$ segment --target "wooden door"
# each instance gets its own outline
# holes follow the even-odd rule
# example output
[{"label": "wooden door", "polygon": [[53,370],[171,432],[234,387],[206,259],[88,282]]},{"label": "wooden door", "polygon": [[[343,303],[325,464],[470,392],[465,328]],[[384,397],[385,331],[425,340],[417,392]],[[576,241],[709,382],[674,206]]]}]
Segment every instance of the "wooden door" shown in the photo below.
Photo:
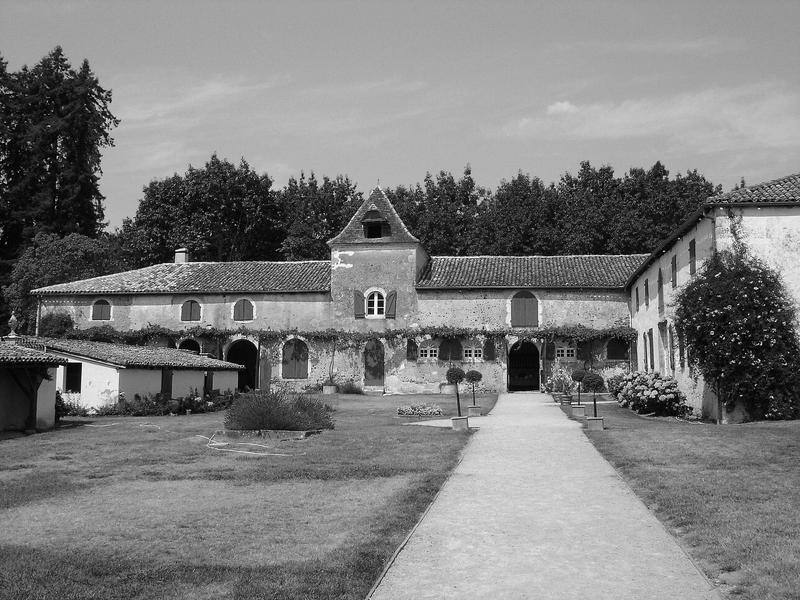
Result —
[{"label": "wooden door", "polygon": [[365,348],[364,353],[365,374],[364,381],[365,386],[384,386],[384,349],[383,345],[379,340],[373,339],[368,342]]}]

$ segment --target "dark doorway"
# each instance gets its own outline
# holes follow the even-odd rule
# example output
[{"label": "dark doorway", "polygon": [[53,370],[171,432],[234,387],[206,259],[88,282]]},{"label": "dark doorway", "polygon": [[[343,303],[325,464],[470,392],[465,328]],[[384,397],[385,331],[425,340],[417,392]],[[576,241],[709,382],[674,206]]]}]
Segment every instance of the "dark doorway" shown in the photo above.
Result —
[{"label": "dark doorway", "polygon": [[528,340],[520,340],[513,345],[509,351],[508,374],[508,391],[537,390],[540,388],[540,359],[538,349],[534,343]]},{"label": "dark doorway", "polygon": [[182,350],[189,350],[199,354],[201,349],[199,344],[196,340],[192,339],[186,339],[179,343],[178,348]]},{"label": "dark doorway", "polygon": [[384,386],[384,348],[382,343],[376,339],[371,339],[366,345],[364,352],[365,375],[364,382],[365,386]]},{"label": "dark doorway", "polygon": [[242,365],[246,368],[238,372],[238,389],[243,390],[246,388],[255,389],[256,385],[257,365],[258,352],[256,346],[251,342],[247,340],[236,340],[229,348],[227,352],[227,361]]},{"label": "dark doorway", "polygon": [[81,392],[82,372],[82,363],[68,363],[66,366],[64,389],[65,392],[72,392],[79,393]]}]

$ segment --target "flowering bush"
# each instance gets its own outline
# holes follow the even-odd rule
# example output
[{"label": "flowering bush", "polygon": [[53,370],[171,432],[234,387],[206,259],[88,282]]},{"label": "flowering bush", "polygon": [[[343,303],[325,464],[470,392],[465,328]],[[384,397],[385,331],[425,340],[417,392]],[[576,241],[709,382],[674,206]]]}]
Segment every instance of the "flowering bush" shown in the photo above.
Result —
[{"label": "flowering bush", "polygon": [[616,392],[611,391],[621,406],[630,408],[640,413],[653,413],[664,416],[683,416],[690,413],[692,409],[685,404],[686,398],[678,388],[677,381],[670,377],[663,377],[658,373],[633,372],[622,376]]},{"label": "flowering bush", "polygon": [[571,393],[576,385],[571,376],[571,373],[562,367],[554,369],[552,376],[547,379],[545,383],[545,391],[550,393],[557,392]]},{"label": "flowering bush", "polygon": [[398,407],[397,412],[398,416],[439,416],[443,414],[442,409],[437,405],[429,406],[421,404],[416,404],[414,405],[409,405]]},{"label": "flowering bush", "polygon": [[606,382],[608,389],[612,396],[616,399],[622,387],[623,381],[625,381],[625,377],[630,373],[619,373],[608,378]]}]

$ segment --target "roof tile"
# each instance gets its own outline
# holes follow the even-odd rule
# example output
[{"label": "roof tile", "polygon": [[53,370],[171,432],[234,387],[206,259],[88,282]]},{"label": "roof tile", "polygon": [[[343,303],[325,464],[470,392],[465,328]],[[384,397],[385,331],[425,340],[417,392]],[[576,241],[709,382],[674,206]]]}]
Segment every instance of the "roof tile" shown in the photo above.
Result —
[{"label": "roof tile", "polygon": [[479,256],[457,257],[431,257],[417,284],[417,289],[500,288],[597,288],[610,289],[623,288],[629,276],[649,256],[644,254],[631,255],[528,256]]},{"label": "roof tile", "polygon": [[0,366],[19,365],[53,365],[66,364],[67,360],[62,358],[47,354],[45,352],[9,341],[0,341]]},{"label": "roof tile", "polygon": [[708,203],[766,203],[789,202],[800,202],[800,173],[735,190],[709,198]]},{"label": "roof tile", "polygon": [[[385,194],[380,188],[376,187],[360,207],[340,234],[328,241],[329,246],[336,244],[366,244],[370,245],[390,243],[419,243],[418,239],[411,234]],[[386,220],[390,228],[390,236],[378,238],[365,238],[363,230],[362,221],[367,212],[376,210]]]}]

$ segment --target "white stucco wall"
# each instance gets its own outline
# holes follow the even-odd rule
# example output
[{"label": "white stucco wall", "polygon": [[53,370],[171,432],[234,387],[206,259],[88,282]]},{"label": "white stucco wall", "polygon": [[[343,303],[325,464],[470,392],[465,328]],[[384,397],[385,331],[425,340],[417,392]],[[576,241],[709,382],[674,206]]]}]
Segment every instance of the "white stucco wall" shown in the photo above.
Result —
[{"label": "white stucco wall", "polygon": [[238,383],[238,373],[235,371],[213,371],[213,389],[218,390],[221,392],[235,391]]},{"label": "white stucco wall", "polygon": [[205,371],[189,370],[173,370],[172,391],[172,398],[185,397],[196,393],[202,397],[204,387]]},{"label": "white stucco wall", "polygon": [[56,367],[49,367],[47,371],[49,377],[42,381],[39,387],[37,395],[37,403],[36,426],[37,430],[47,430],[52,428],[55,423],[55,398],[57,386],[56,377]]},{"label": "white stucco wall", "polygon": [[145,396],[150,394],[154,395],[160,393],[161,389],[161,369],[121,369],[119,379],[119,391],[124,392],[126,399],[132,399],[137,393],[141,396]]}]

